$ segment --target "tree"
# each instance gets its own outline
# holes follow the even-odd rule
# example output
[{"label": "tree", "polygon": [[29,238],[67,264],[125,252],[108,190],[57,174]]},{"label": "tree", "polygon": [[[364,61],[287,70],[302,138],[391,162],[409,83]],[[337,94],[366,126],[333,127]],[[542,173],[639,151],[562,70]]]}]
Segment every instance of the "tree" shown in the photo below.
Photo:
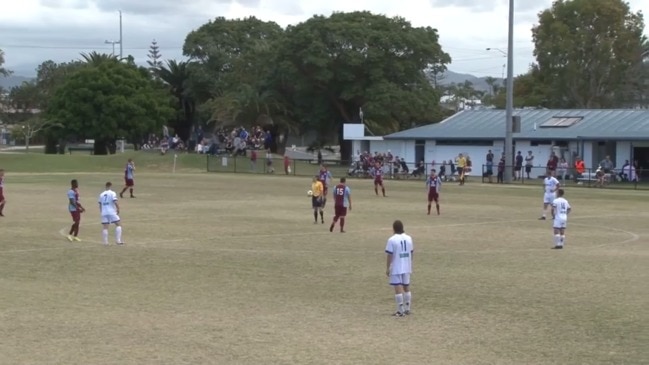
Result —
[{"label": "tree", "polygon": [[329,17],[315,16],[303,23],[288,27],[284,41],[280,44],[276,61],[281,66],[276,75],[280,78],[294,105],[296,119],[302,120],[316,130],[333,132],[341,146],[341,155],[344,160],[351,157],[351,144],[343,141],[342,130],[343,123],[360,123],[358,110],[362,108],[365,115],[364,121],[387,133],[419,123],[433,121],[440,116],[439,95],[426,78],[424,70],[432,65],[444,65],[450,62],[450,57],[442,51],[436,30],[431,28],[415,28],[403,18],[390,18],[365,12],[335,13]]},{"label": "tree", "polygon": [[11,73],[12,72],[3,67],[5,61],[4,56],[4,52],[1,48],[0,51],[0,76],[1,76],[5,77],[10,75]]},{"label": "tree", "polygon": [[628,4],[621,0],[556,0],[551,8],[539,13],[539,24],[532,29],[535,48],[534,54],[538,64],[538,72],[534,73],[537,82],[547,85],[552,92],[547,97],[550,107],[575,108],[599,108],[616,107],[630,94],[634,93],[632,80],[637,76],[637,71],[641,65],[644,25],[642,13],[632,13]]},{"label": "tree", "polygon": [[14,125],[11,132],[13,136],[20,136],[25,143],[26,151],[29,151],[30,145],[30,141],[38,134],[47,130],[51,128],[60,128],[63,126],[61,124],[48,121],[44,120],[40,116],[36,115],[24,121]]},{"label": "tree", "polygon": [[150,69],[152,70],[156,70],[162,65],[162,61],[161,60],[162,56],[160,52],[159,47],[156,40],[154,39],[151,44],[149,50],[147,57],[148,58],[147,63],[148,64]]},{"label": "tree", "polygon": [[196,103],[190,89],[190,73],[187,62],[178,62],[174,60],[168,60],[165,65],[159,66],[155,73],[166,86],[168,90],[174,99],[173,105],[176,112],[175,117],[170,120],[171,126],[179,137],[184,141],[188,140],[194,122],[196,111]]},{"label": "tree", "polygon": [[61,134],[81,140],[86,139],[95,139],[95,154],[100,155],[115,152],[115,142],[118,137],[138,141],[144,134],[159,130],[167,119],[171,118],[173,111],[168,105],[168,96],[162,90],[155,88],[146,69],[140,68],[129,62],[123,63],[113,58],[88,64],[76,71],[56,90],[49,104],[45,115],[48,120],[62,125]]}]

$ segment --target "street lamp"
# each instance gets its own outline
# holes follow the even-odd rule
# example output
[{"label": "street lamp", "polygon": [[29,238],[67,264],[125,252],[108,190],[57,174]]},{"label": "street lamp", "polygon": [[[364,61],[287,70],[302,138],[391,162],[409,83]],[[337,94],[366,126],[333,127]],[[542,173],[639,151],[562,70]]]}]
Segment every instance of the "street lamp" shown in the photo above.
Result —
[{"label": "street lamp", "polygon": [[123,37],[122,16],[122,12],[123,11],[119,10],[119,40],[115,41],[111,41],[107,40],[104,42],[107,44],[112,44],[112,55],[115,56],[115,45],[119,43],[119,60],[123,59]]},{"label": "street lamp", "polygon": [[[507,52],[504,51],[498,48],[492,48],[490,47],[485,49],[488,51],[496,51],[502,54],[504,58],[508,56]],[[505,78],[504,76],[506,67],[507,65],[505,62],[502,66],[501,78],[504,80]]]},{"label": "street lamp", "polygon": [[107,40],[106,39],[105,44],[111,44],[112,46],[112,55],[115,56],[115,46],[116,44],[120,44],[121,46],[121,42],[119,41],[113,41]]},{"label": "street lamp", "polygon": [[505,144],[505,169],[504,182],[508,183],[512,182],[513,173],[512,169],[514,153],[513,148],[513,75],[513,61],[514,16],[514,0],[509,0],[508,34],[507,63],[507,75],[506,98]]}]

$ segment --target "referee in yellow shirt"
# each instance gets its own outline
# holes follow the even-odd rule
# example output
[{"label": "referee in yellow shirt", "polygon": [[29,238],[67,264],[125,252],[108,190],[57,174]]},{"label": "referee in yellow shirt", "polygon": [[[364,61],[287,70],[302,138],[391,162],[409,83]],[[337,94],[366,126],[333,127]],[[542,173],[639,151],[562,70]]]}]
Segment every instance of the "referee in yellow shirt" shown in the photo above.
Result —
[{"label": "referee in yellow shirt", "polygon": [[318,210],[319,212],[321,223],[324,224],[323,202],[324,200],[324,187],[321,181],[319,181],[319,176],[317,175],[313,178],[312,187],[311,189],[313,194],[312,197],[312,204],[314,219],[314,224],[318,224]]},{"label": "referee in yellow shirt", "polygon": [[467,162],[465,157],[461,153],[458,155],[457,164],[457,171],[459,176],[460,184],[460,185],[464,185],[465,177],[465,173]]}]

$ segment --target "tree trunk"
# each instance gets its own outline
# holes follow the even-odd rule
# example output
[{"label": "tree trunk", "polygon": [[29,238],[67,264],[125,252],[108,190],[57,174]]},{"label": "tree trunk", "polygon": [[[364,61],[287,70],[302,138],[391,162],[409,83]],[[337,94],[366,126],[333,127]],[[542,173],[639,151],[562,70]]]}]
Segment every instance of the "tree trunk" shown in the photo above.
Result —
[{"label": "tree trunk", "polygon": [[94,147],[94,155],[104,155],[115,154],[116,152],[116,144],[114,140],[107,139],[105,140],[95,140]]},{"label": "tree trunk", "polygon": [[345,164],[352,161],[352,155],[353,151],[352,146],[352,141],[348,141],[344,140],[343,128],[343,124],[339,124],[337,132],[338,132],[338,141],[340,148],[340,160]]},{"label": "tree trunk", "polygon": [[58,154],[59,152],[57,149],[57,142],[58,142],[56,138],[49,136],[47,136],[45,140],[45,146],[44,153],[47,154]]}]

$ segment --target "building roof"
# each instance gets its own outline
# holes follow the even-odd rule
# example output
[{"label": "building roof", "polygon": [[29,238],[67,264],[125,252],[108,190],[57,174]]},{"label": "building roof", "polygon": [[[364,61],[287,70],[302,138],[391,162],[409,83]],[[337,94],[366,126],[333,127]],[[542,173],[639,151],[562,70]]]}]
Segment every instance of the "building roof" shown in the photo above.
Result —
[{"label": "building roof", "polygon": [[[514,133],[514,139],[530,140],[571,140],[575,139],[598,140],[612,139],[617,140],[649,140],[649,110],[617,109],[564,109],[560,110],[542,109],[528,110],[514,110],[514,116],[521,116],[521,128],[520,133]],[[505,133],[505,110],[464,110],[436,124],[431,124],[399,132],[385,136],[386,140],[392,139],[481,140],[493,140],[504,139]]]}]

